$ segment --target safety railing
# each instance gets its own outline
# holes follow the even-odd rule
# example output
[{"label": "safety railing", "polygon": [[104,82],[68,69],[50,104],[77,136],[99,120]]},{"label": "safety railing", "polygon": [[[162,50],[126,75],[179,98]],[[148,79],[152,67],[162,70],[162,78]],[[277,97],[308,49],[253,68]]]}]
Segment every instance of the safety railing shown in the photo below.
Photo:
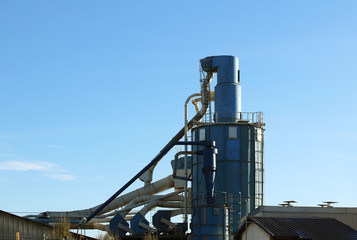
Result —
[{"label": "safety railing", "polygon": [[245,123],[254,124],[262,126],[264,125],[264,113],[262,112],[219,112],[211,113],[209,112],[203,119],[202,117],[201,123],[215,123],[219,122],[230,123]]}]

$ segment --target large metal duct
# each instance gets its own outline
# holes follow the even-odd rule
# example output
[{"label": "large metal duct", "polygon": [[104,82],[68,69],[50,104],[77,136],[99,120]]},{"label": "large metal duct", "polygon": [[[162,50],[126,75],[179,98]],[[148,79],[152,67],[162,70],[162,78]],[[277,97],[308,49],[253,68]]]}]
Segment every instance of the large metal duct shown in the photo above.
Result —
[{"label": "large metal duct", "polygon": [[[131,192],[119,197],[114,200],[101,211],[98,215],[100,215],[114,210],[127,204],[135,198],[145,195],[152,195],[163,191],[173,187],[174,185],[174,180],[172,175],[169,176],[153,183],[147,185],[141,188],[135,190]],[[58,218],[64,217],[69,218],[75,218],[80,219],[89,215],[93,213],[100,205],[87,209],[63,212],[55,211],[50,211],[42,213],[37,217]]]}]

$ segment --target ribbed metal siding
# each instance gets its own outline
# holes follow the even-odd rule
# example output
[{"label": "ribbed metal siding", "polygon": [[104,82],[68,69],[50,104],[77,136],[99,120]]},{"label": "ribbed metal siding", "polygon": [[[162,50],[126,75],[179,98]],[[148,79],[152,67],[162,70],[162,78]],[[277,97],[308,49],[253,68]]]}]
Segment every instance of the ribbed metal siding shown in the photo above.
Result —
[{"label": "ribbed metal siding", "polygon": [[29,220],[22,218],[21,217],[4,212],[0,211],[0,237],[3,236],[16,236],[16,232],[19,232],[21,237],[36,238],[40,239],[43,233],[47,236],[52,236],[52,227],[48,226]]}]

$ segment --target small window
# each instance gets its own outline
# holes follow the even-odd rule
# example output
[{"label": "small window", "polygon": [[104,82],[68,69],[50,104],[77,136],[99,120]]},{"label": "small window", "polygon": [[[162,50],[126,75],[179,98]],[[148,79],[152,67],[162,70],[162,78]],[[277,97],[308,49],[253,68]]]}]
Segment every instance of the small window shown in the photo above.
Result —
[{"label": "small window", "polygon": [[203,141],[206,140],[205,135],[205,128],[201,128],[203,129],[199,129],[199,141]]},{"label": "small window", "polygon": [[238,139],[238,133],[237,129],[238,130],[236,126],[229,126],[228,129],[228,139]]}]

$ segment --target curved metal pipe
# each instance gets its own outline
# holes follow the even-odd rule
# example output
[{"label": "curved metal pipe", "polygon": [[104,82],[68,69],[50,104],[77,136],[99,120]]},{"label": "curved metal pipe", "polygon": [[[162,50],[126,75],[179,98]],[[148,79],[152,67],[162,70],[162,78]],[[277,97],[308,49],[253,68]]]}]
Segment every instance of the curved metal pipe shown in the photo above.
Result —
[{"label": "curved metal pipe", "polygon": [[[196,112],[199,112],[200,110],[200,106],[199,108],[198,102],[199,102],[203,99],[201,98],[198,98],[194,99],[191,101],[194,106],[195,106]],[[215,93],[214,91],[210,91],[210,101],[215,101]]]},{"label": "curved metal pipe", "polygon": [[145,204],[149,201],[155,200],[172,201],[183,201],[183,197],[178,195],[179,194],[183,192],[183,189],[179,191],[174,192],[164,195],[146,195],[140,196],[134,199],[127,204],[124,208],[110,213],[102,216],[104,217],[115,216],[113,215],[119,214],[123,217],[125,217],[132,209],[140,206]]},{"label": "curved metal pipe", "polygon": [[[150,195],[158,193],[170,188],[174,187],[174,180],[172,174],[167,177],[150,184],[123,195],[119,197],[114,200],[103,209],[99,214],[101,214],[112,211],[129,203],[133,199],[143,195]],[[44,214],[52,218],[59,218],[63,217],[72,218],[78,218],[80,219],[89,215],[93,213],[97,208],[102,205],[98,205],[88,209],[74,211],[62,212],[49,212],[41,213],[38,217]]]},{"label": "curved metal pipe", "polygon": [[[142,205],[146,204],[150,201],[158,200],[165,201],[184,201],[183,196],[178,196],[178,192],[174,192],[165,196],[141,196],[145,198],[137,199],[135,199],[131,202],[122,210],[120,210],[118,211],[121,216],[125,217],[130,211],[132,209]],[[180,193],[182,192],[184,191],[180,191]]]},{"label": "curved metal pipe", "polygon": [[[186,99],[185,104],[185,125],[188,120],[188,113],[187,106],[189,102],[193,97],[197,97],[201,96],[201,93],[195,93],[191,95]],[[192,102],[196,100],[197,99],[193,99]],[[195,112],[199,112],[199,107],[197,106],[198,107],[198,111]],[[200,97],[199,99],[201,99]],[[197,108],[196,109],[197,111]]]},{"label": "curved metal pipe", "polygon": [[151,210],[156,207],[176,208],[184,208],[184,203],[180,202],[168,202],[159,200],[155,200],[151,202],[150,202],[143,207],[138,213],[142,215],[143,217]]},{"label": "curved metal pipe", "polygon": [[[157,200],[164,201],[179,201],[183,202],[184,200],[183,196],[178,195],[178,194],[184,192],[182,191],[177,191],[179,192],[175,192],[165,195],[167,196],[156,196],[158,197],[153,196],[151,196],[155,198],[152,198],[145,201],[137,202],[138,203],[133,202],[132,204],[129,203],[125,209],[118,211],[122,213],[119,214],[123,216],[123,217],[126,216],[130,210],[137,207],[141,205],[147,204],[148,202]],[[127,211],[128,209],[129,211]],[[123,213],[125,214],[122,214]]]},{"label": "curved metal pipe", "polygon": [[[107,205],[99,214],[108,212],[123,206],[130,202],[133,199],[139,196],[146,195],[155,194],[163,191],[174,186],[174,180],[172,176],[172,175],[169,176],[161,180],[145,186],[122,196],[117,198]],[[100,205],[97,206],[92,208],[90,209],[93,210],[97,209]]]}]

